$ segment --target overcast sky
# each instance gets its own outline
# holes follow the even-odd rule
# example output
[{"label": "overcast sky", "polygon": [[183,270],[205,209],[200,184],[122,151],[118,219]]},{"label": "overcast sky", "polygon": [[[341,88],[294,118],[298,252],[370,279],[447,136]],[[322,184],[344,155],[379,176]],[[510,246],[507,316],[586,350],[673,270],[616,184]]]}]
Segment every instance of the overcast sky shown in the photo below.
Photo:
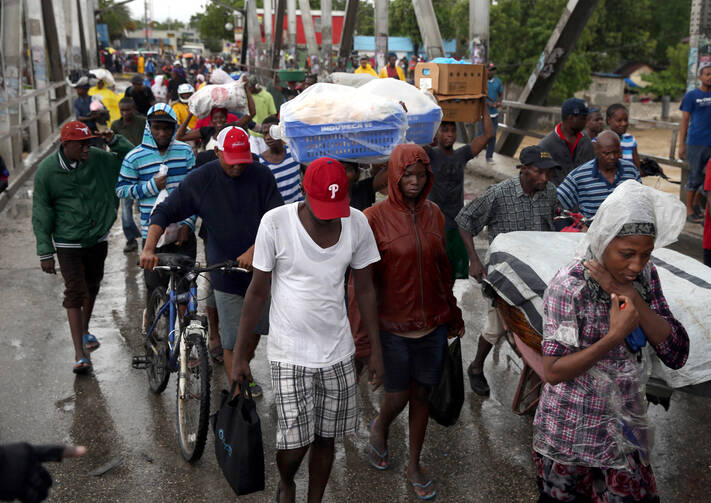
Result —
[{"label": "overcast sky", "polygon": [[[153,11],[153,19],[159,21],[165,21],[168,17],[182,21],[187,23],[192,15],[198,12],[203,12],[206,0],[147,0],[152,3]],[[134,19],[142,19],[144,14],[144,0],[135,0],[127,4]]]}]

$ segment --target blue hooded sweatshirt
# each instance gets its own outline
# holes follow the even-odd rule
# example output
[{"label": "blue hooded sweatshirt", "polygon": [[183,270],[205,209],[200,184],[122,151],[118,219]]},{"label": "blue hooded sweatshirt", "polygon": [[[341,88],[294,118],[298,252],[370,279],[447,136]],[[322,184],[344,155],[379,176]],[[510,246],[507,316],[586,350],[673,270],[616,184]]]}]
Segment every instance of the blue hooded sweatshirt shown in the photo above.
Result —
[{"label": "blue hooded sweatshirt", "polygon": [[[160,191],[157,187],[153,179],[159,171],[161,164],[168,165],[168,175],[166,187],[169,193],[174,190],[194,167],[195,163],[195,157],[191,148],[188,144],[174,139],[178,128],[177,117],[171,106],[164,103],[158,103],[149,108],[147,116],[160,110],[166,113],[176,120],[176,125],[171,142],[163,156],[159,151],[150,130],[150,123],[146,121],[142,143],[129,152],[125,157],[122,164],[116,188],[116,195],[121,198],[131,198],[139,201],[141,229],[143,238],[147,236],[150,214]],[[196,217],[192,216],[182,222],[194,229]]]}]

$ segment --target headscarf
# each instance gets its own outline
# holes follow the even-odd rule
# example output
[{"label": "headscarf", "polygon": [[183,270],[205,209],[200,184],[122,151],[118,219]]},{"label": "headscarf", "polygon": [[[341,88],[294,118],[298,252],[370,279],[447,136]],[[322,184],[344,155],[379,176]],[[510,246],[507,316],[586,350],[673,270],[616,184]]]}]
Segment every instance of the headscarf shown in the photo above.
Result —
[{"label": "headscarf", "polygon": [[[606,248],[614,238],[633,235],[649,236],[653,238],[655,248],[663,247],[675,241],[683,228],[685,219],[685,206],[674,196],[643,185],[633,180],[627,180],[621,184],[602,203],[578,250],[579,255],[587,259],[592,258],[600,262]],[[585,269],[584,278],[594,300],[609,303],[610,297]],[[651,287],[643,269],[631,285],[648,304],[651,299]]]}]

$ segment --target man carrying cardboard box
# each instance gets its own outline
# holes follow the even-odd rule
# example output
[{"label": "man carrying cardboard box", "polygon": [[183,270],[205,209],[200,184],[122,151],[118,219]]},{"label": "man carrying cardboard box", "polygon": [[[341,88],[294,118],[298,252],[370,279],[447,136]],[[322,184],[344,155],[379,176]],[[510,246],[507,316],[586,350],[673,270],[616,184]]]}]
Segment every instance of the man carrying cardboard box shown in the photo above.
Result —
[{"label": "man carrying cardboard box", "polygon": [[469,266],[467,252],[459,233],[455,218],[464,205],[463,191],[464,181],[464,170],[467,162],[482,151],[493,136],[493,128],[491,119],[488,113],[483,113],[482,117],[483,127],[483,134],[475,138],[472,142],[457,149],[453,148],[456,138],[456,123],[447,121],[441,123],[436,136],[437,145],[433,147],[429,146],[424,147],[430,159],[431,168],[434,175],[433,185],[428,198],[437,204],[445,215],[446,243],[446,248],[452,271],[452,279],[467,279]]}]

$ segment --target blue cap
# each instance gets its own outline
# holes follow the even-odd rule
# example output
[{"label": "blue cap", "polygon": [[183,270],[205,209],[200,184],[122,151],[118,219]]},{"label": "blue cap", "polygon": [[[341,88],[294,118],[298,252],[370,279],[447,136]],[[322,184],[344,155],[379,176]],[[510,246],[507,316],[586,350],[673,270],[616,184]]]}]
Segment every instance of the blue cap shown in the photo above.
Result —
[{"label": "blue cap", "polygon": [[569,98],[563,102],[561,109],[562,117],[564,119],[571,115],[588,116],[589,110],[585,101],[581,99],[577,98]]}]

